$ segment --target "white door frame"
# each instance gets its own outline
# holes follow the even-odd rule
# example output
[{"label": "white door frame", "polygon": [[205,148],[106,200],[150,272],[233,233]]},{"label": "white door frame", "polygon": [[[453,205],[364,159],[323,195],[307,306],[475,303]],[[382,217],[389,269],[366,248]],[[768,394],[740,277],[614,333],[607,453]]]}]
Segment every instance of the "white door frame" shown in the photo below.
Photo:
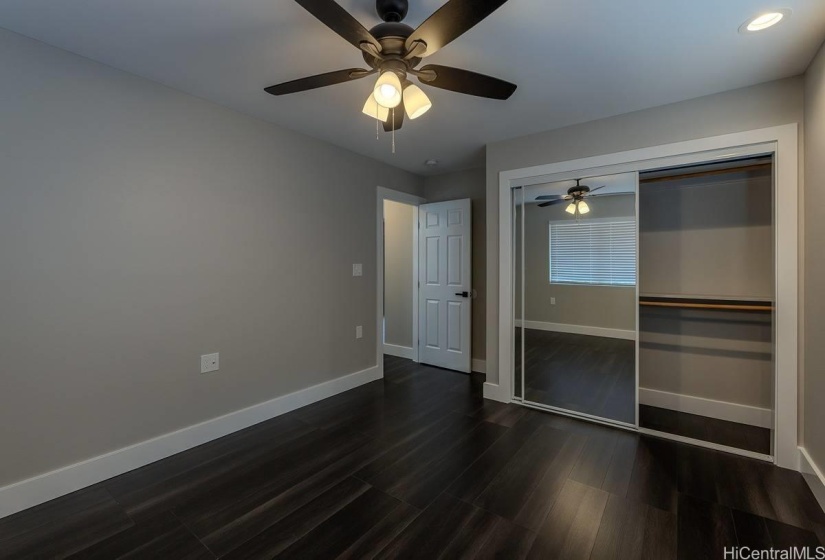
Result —
[{"label": "white door frame", "polygon": [[512,293],[512,187],[570,179],[582,176],[606,175],[723,159],[744,155],[773,152],[775,159],[774,173],[775,187],[775,314],[776,346],[775,350],[774,455],[776,464],[782,467],[800,470],[797,427],[799,362],[798,355],[799,255],[798,206],[799,188],[798,127],[795,123],[780,126],[615,153],[501,172],[499,178],[499,384],[484,383],[484,397],[503,402],[510,402],[513,396],[512,379],[512,334],[514,327]]},{"label": "white door frame", "polygon": [[[426,203],[426,199],[407,193],[377,186],[377,247],[376,270],[377,280],[376,284],[377,288],[376,345],[376,363],[383,378],[383,362],[384,348],[383,331],[384,305],[384,201],[388,200],[411,205],[417,207],[422,204]],[[412,343],[412,355],[415,362],[419,362],[418,327],[418,247],[419,243],[418,228],[418,213],[417,210],[411,233],[413,237],[413,314],[412,332],[414,339]]]}]

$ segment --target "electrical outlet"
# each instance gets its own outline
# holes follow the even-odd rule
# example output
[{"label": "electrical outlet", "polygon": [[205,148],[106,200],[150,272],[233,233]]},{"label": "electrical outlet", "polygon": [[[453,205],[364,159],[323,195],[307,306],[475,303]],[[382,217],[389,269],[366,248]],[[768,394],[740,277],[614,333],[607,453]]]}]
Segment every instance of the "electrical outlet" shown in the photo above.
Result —
[{"label": "electrical outlet", "polygon": [[362,264],[358,263],[360,264],[353,264],[352,273],[353,277],[359,277],[363,276],[363,269]]},{"label": "electrical outlet", "polygon": [[201,355],[201,372],[202,374],[211,372],[219,370],[219,353],[212,353],[214,354]]},{"label": "electrical outlet", "polygon": [[356,326],[356,331],[355,333],[356,339],[360,339],[363,338],[363,327],[359,325],[360,326]]},{"label": "electrical outlet", "polygon": [[551,297],[550,300],[551,305],[555,305],[556,303],[556,299],[555,297]]}]

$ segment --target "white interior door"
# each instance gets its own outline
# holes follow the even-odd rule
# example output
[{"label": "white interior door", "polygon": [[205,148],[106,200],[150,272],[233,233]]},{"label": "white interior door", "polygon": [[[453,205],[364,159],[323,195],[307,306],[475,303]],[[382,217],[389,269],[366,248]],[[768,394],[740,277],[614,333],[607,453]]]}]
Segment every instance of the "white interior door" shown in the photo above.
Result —
[{"label": "white interior door", "polygon": [[471,203],[469,199],[420,205],[419,210],[419,338],[420,361],[427,364],[470,373],[471,368]]}]

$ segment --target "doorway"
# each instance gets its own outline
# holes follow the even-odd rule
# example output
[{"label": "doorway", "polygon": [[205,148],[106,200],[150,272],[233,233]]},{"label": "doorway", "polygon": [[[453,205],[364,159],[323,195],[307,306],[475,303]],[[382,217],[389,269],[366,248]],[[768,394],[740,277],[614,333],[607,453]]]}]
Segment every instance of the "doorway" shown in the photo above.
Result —
[{"label": "doorway", "polygon": [[419,362],[417,338],[418,324],[418,236],[418,207],[426,202],[424,198],[378,186],[376,200],[377,232],[376,265],[376,362],[383,372],[384,354]]},{"label": "doorway", "polygon": [[415,317],[417,313],[417,272],[416,268],[418,227],[418,206],[392,200],[384,200],[384,211],[383,228],[384,232],[383,259],[384,286],[383,293],[384,308],[382,328],[383,354],[418,361],[418,349]]},{"label": "doorway", "polygon": [[420,197],[379,187],[377,191],[377,307],[376,328],[378,333],[376,355],[378,364],[382,365],[385,354],[467,373],[472,371],[471,343],[472,301],[473,296],[471,264],[472,238],[472,212],[469,198],[428,204]]}]

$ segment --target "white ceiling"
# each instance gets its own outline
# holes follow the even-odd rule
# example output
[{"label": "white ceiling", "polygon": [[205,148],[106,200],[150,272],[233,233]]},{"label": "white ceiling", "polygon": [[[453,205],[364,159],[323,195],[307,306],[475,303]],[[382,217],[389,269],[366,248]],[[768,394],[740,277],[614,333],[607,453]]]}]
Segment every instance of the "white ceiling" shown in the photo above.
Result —
[{"label": "white ceiling", "polygon": [[[373,84],[369,79],[279,98],[264,93],[265,86],[313,74],[364,65],[359,53],[291,0],[3,0],[0,4],[0,26],[249,114],[420,174],[426,174],[481,165],[485,143],[801,74],[825,36],[825,0],[804,0],[710,0],[511,0],[479,25],[426,61],[465,68],[516,82],[519,88],[509,101],[493,101],[427,88],[435,106],[427,115],[406,124],[396,137],[397,153],[392,155],[388,135],[376,141],[374,122],[359,112]],[[759,34],[739,34],[736,29],[749,17],[769,7],[792,8],[790,20]],[[378,22],[373,0],[340,0],[368,29]],[[412,0],[406,23],[416,27],[445,0]],[[436,170],[423,165],[429,157],[442,163]]]}]

